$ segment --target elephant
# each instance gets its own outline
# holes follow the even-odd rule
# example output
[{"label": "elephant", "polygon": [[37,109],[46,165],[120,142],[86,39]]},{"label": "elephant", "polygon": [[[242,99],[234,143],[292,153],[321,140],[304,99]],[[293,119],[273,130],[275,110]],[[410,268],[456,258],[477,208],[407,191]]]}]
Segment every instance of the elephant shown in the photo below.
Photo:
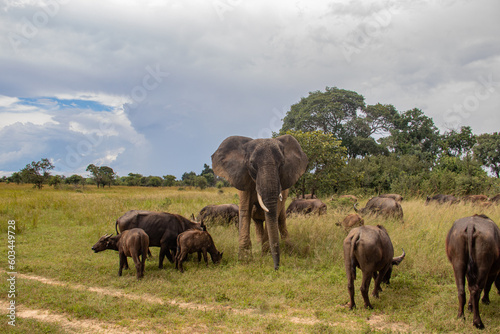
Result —
[{"label": "elephant", "polygon": [[280,254],[279,237],[285,240],[289,237],[286,225],[285,202],[288,195],[288,189],[293,186],[306,170],[308,163],[308,159],[297,140],[292,135],[284,135],[276,138],[256,139],[240,136],[230,136],[223,141],[212,156],[212,167],[215,174],[222,177],[239,190],[239,259],[243,261],[251,259],[250,222],[252,215],[264,218],[266,224],[264,229],[262,218],[255,220],[257,236],[262,245],[262,250],[270,249],[274,264],[274,269],[278,270],[280,263]]}]

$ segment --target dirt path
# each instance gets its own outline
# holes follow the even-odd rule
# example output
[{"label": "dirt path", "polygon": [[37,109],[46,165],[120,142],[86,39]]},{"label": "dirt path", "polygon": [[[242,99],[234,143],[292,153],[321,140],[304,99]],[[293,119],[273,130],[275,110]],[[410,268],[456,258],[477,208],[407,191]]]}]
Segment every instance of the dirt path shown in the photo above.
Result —
[{"label": "dirt path", "polygon": [[[259,310],[249,309],[235,309],[229,306],[200,304],[194,303],[182,302],[174,300],[164,300],[155,296],[147,294],[142,294],[124,293],[118,289],[108,288],[91,287],[73,283],[64,282],[40,276],[23,274],[18,273],[17,278],[36,281],[49,285],[62,286],[81,291],[87,291],[103,295],[163,305],[167,304],[178,307],[182,309],[199,310],[215,310],[250,316],[256,316],[282,320],[304,325],[308,325],[323,324],[334,327],[347,328],[355,331],[361,329],[355,321],[350,320],[346,317],[340,322],[326,322],[315,318],[297,317],[293,316],[289,317],[285,316],[270,314],[263,315]],[[82,333],[99,333],[104,332],[113,334],[124,332],[124,328],[115,324],[108,322],[102,322],[94,320],[81,320],[73,319],[69,316],[64,314],[57,314],[50,311],[39,309],[31,309],[21,306],[17,310],[17,316],[21,318],[32,318],[41,321],[54,323],[58,323],[70,332]],[[400,323],[389,323],[380,315],[375,315],[366,320],[371,328],[379,330],[389,330],[401,333],[412,331],[408,325]],[[0,307],[8,307],[6,302],[0,301]]]}]

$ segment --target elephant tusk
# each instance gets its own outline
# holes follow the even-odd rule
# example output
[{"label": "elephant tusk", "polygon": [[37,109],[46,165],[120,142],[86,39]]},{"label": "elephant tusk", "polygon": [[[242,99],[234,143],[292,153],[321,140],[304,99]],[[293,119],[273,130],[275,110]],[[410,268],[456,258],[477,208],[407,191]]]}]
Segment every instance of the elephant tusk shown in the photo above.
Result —
[{"label": "elephant tusk", "polygon": [[258,192],[257,195],[259,204],[261,207],[265,212],[269,212],[269,211],[265,205],[264,204],[261,196]]},{"label": "elephant tusk", "polygon": [[280,202],[283,201],[283,197],[281,193],[280,192],[279,197]]}]

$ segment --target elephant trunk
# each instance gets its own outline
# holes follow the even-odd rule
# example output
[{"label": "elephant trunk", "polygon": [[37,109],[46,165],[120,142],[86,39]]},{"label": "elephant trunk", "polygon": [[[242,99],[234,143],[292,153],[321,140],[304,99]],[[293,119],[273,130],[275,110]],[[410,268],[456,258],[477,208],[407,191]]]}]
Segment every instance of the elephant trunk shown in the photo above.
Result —
[{"label": "elephant trunk", "polygon": [[283,200],[281,193],[281,186],[279,181],[279,177],[276,172],[276,175],[264,174],[262,178],[259,178],[257,185],[257,195],[260,206],[265,212],[265,218],[268,235],[270,249],[274,264],[275,271],[279,268],[280,260],[279,235],[278,220],[279,213],[278,211],[279,205],[279,201]]}]

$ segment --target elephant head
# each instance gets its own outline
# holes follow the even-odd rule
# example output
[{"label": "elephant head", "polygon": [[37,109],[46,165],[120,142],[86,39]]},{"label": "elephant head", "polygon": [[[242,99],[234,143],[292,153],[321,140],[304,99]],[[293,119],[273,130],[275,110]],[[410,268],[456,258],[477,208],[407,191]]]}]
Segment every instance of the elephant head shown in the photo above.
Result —
[{"label": "elephant head", "polygon": [[[227,180],[240,191],[240,216],[243,210],[251,210],[250,206],[246,208],[241,195],[248,196],[248,200],[252,206],[252,200],[256,197],[260,206],[265,212],[266,224],[272,256],[276,270],[279,266],[279,243],[278,220],[281,208],[279,202],[283,200],[282,192],[291,187],[305,171],[308,163],[308,159],[295,138],[290,135],[285,135],[276,138],[268,139],[255,139],[239,136],[231,136],[224,140],[212,157],[212,167],[215,173]],[[240,229],[240,252],[242,248],[241,240],[244,230]]]}]

